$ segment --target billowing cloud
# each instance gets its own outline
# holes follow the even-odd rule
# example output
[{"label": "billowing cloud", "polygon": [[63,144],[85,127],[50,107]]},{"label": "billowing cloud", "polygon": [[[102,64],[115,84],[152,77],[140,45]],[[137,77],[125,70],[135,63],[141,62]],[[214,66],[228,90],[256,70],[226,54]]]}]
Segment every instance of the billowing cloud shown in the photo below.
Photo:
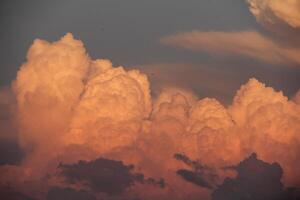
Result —
[{"label": "billowing cloud", "polygon": [[300,26],[300,2],[297,0],[247,0],[250,6],[250,10],[252,13],[260,23],[265,24],[275,24],[279,21],[285,22],[285,23],[294,28],[299,28]]},{"label": "billowing cloud", "polygon": [[[255,79],[251,79],[238,90],[231,104],[227,108],[216,99],[199,97],[191,91],[174,87],[163,88],[155,97],[151,97],[150,86],[147,76],[136,70],[127,70],[123,67],[114,67],[109,60],[92,60],[87,54],[81,41],[75,39],[69,33],[58,41],[51,43],[41,40],[36,40],[29,50],[27,60],[21,67],[13,84],[13,93],[2,98],[12,96],[1,105],[13,105],[9,121],[15,121],[17,129],[15,136],[25,154],[20,165],[6,165],[0,167],[0,185],[8,183],[16,190],[39,199],[44,199],[50,194],[55,196],[58,192],[64,195],[87,195],[79,192],[83,190],[94,193],[121,194],[129,189],[130,197],[145,199],[208,199],[217,182],[212,178],[218,176],[217,183],[221,182],[227,177],[233,177],[232,172],[224,171],[224,167],[236,164],[253,152],[257,152],[261,159],[271,163],[276,162],[283,168],[282,183],[286,186],[300,186],[299,160],[300,154],[300,107],[297,96],[292,100]],[[280,54],[279,58],[267,51],[268,61],[275,59],[280,62],[287,58]],[[181,162],[173,158],[175,153],[185,154],[188,159]],[[257,33],[247,32],[251,36],[262,39]],[[243,45],[251,45],[249,43],[240,39]],[[250,48],[245,55],[252,55]],[[133,169],[127,168],[132,164],[136,167]],[[106,158],[106,160],[96,160],[100,157]],[[56,187],[63,189],[49,190]],[[189,164],[197,161],[197,165]],[[271,42],[265,42],[273,47]],[[115,186],[115,180],[120,184]],[[57,173],[60,169],[64,173]],[[103,184],[103,180],[110,184]]]},{"label": "billowing cloud", "polygon": [[[81,144],[85,142],[93,142],[93,145],[98,146],[102,152],[106,149],[110,150],[118,145],[122,142],[125,146],[135,141],[135,139],[142,126],[141,121],[149,117],[151,110],[151,104],[149,84],[147,77],[143,74],[136,70],[125,71],[123,67],[113,68],[109,60],[96,60],[91,63],[91,70],[79,103],[74,110],[74,115],[71,121],[70,132],[65,139],[65,143],[77,143]],[[89,135],[85,135],[86,131],[90,131]],[[115,142],[117,137],[120,142]]]},{"label": "billowing cloud", "polygon": [[[48,148],[60,145],[60,141],[72,115],[74,107],[78,102],[80,96],[84,88],[84,80],[89,69],[89,58],[86,54],[81,41],[74,40],[72,34],[67,34],[59,41],[52,44],[42,40],[36,39],[27,54],[27,62],[23,64],[18,73],[14,86],[14,90],[17,98],[18,106],[18,121],[20,126],[21,132],[19,136],[21,144],[29,151],[39,147],[44,148]],[[53,135],[49,139],[48,135]]]},{"label": "billowing cloud", "polygon": [[[36,176],[47,171],[46,160],[50,160],[61,152],[63,148],[70,144],[89,144],[93,149],[102,152],[118,147],[122,142],[125,146],[133,143],[142,127],[142,120],[149,116],[151,109],[151,104],[149,84],[146,76],[136,70],[126,71],[121,67],[113,67],[109,60],[90,60],[81,41],[77,40],[69,33],[56,42],[51,43],[38,39],[34,41],[27,54],[27,60],[21,67],[14,82],[13,87],[17,101],[17,117],[19,132],[19,140],[21,145],[26,152],[31,152],[24,162],[27,166],[27,176]],[[33,165],[31,160],[38,161]],[[33,169],[38,165],[40,170]],[[39,158],[46,162],[39,162]]]},{"label": "billowing cloud", "polygon": [[255,31],[227,32],[218,32],[212,31],[208,32],[196,31],[191,32],[180,33],[162,38],[161,41],[164,44],[176,47],[182,48],[193,51],[207,52],[214,55],[239,55],[262,61],[267,63],[276,64],[295,64],[299,65],[300,63],[299,54],[300,56],[300,49],[296,48],[283,46],[273,41],[267,37]]}]

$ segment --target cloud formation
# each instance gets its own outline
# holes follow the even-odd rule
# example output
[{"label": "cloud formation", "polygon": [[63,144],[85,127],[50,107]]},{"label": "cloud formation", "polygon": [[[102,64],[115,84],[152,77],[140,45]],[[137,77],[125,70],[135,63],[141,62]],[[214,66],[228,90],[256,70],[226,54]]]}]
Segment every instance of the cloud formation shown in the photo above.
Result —
[{"label": "cloud formation", "polygon": [[[212,196],[212,200],[221,200],[244,199],[258,200],[262,199],[273,200],[299,199],[300,195],[299,188],[285,188],[281,181],[283,171],[280,165],[275,162],[271,164],[258,159],[256,153],[252,153],[251,155],[240,162],[237,165],[224,167],[223,170],[232,170],[237,172],[237,176],[230,178],[225,178],[222,184],[218,184],[214,183],[214,189]],[[193,167],[195,171],[185,170],[181,169],[176,172],[185,179],[185,180],[202,187],[213,188],[209,185],[203,172],[207,171],[213,172],[211,169],[203,165],[198,161],[192,161],[184,155],[180,154],[175,154],[175,158],[182,161],[188,165]],[[218,175],[211,172],[210,176],[213,176],[211,180],[217,180]]]},{"label": "cloud formation", "polygon": [[187,181],[191,182],[202,187],[205,187],[210,189],[214,188],[214,187],[216,183],[217,175],[215,171],[209,167],[204,165],[199,161],[193,161],[189,159],[186,155],[180,154],[175,154],[174,157],[178,160],[183,162],[193,170],[181,169],[177,170],[177,174],[179,175]]},{"label": "cloud formation", "polygon": [[[215,184],[212,174],[218,175],[218,182],[235,175],[222,169],[239,162],[253,152],[257,152],[262,160],[279,163],[283,170],[282,183],[286,186],[300,186],[299,160],[300,152],[300,107],[297,96],[292,100],[255,79],[251,79],[238,90],[231,104],[227,108],[214,98],[200,98],[191,91],[177,88],[165,88],[155,97],[151,96],[150,87],[147,76],[137,70],[127,70],[123,67],[113,67],[109,60],[92,60],[87,54],[81,41],[74,39],[70,33],[58,41],[51,43],[41,40],[35,40],[28,53],[27,60],[21,67],[13,84],[12,100],[5,100],[7,95],[0,96],[6,106],[15,101],[9,121],[16,121],[17,137],[25,156],[19,165],[6,165],[0,167],[0,186],[8,183],[21,193],[45,200],[53,187],[72,188],[57,192],[68,195],[87,189],[82,187],[89,185],[87,192],[91,192],[95,195],[104,191],[110,196],[116,190],[118,195],[130,187],[130,196],[145,199],[208,199]],[[179,162],[174,157],[175,152],[186,156],[190,159]],[[111,181],[110,187],[103,189],[103,180]],[[112,186],[115,180],[120,180],[121,187]],[[125,179],[118,179],[114,175],[124,175],[125,171]],[[104,175],[108,167],[112,177]],[[126,168],[132,164],[136,167],[131,170]],[[214,169],[214,174],[204,165]],[[108,160],[96,160],[101,156]],[[194,161],[199,161],[197,165],[190,164]],[[58,169],[59,163],[64,163]],[[63,174],[57,171],[63,169]],[[136,181],[141,184],[131,184]],[[196,186],[193,182],[200,183]]]},{"label": "cloud formation", "polygon": [[19,140],[21,145],[26,152],[31,152],[27,158],[28,164],[28,176],[37,175],[47,170],[45,163],[37,162],[36,165],[40,165],[40,171],[33,170],[29,160],[50,159],[55,156],[65,147],[70,144],[77,144],[82,145],[87,143],[96,150],[102,153],[117,147],[122,143],[125,146],[131,144],[135,139],[142,126],[141,121],[149,115],[151,108],[150,92],[147,77],[136,70],[126,71],[121,67],[113,67],[109,60],[90,60],[81,41],[77,40],[69,33],[56,42],[51,43],[38,39],[34,41],[27,54],[27,62],[22,65],[13,84],[13,87],[17,101],[17,117],[19,132]]},{"label": "cloud formation", "polygon": [[9,164],[13,165],[14,164],[19,164],[24,156],[22,151],[17,141],[9,139],[1,139],[0,142],[0,165],[4,165]]},{"label": "cloud formation", "polygon": [[61,170],[61,174],[66,178],[66,181],[72,184],[78,183],[82,183],[88,185],[93,191],[105,193],[111,195],[119,195],[132,186],[136,183],[148,184],[157,185],[164,188],[164,180],[157,181],[151,178],[145,179],[143,174],[137,173],[133,173],[134,166],[130,165],[126,166],[120,161],[111,160],[102,158],[97,159],[89,162],[83,161],[70,165],[66,164],[60,164],[58,168]]},{"label": "cloud formation", "polygon": [[275,24],[279,22],[277,21],[282,21],[294,28],[299,28],[300,26],[300,2],[297,0],[247,0],[250,6],[250,10],[252,14],[253,14],[260,23],[265,24]]},{"label": "cloud formation", "polygon": [[256,158],[258,156],[254,153],[247,158],[241,162],[236,166],[230,167],[238,172],[237,177],[233,178],[229,178],[225,179],[222,185],[221,185],[213,192],[212,197],[213,200],[247,199],[256,200],[262,199],[275,200],[296,199],[300,198],[292,195],[295,195],[289,191],[285,191],[282,183],[281,182],[282,173],[283,173],[282,169],[278,163],[274,163],[270,164]]},{"label": "cloud formation", "polygon": [[291,66],[300,66],[299,54],[300,55],[299,41],[298,37],[300,28],[300,3],[296,0],[247,0],[250,11],[260,24],[266,27],[272,33],[268,35],[264,35],[256,31],[250,30],[233,31],[229,32],[215,31],[194,31],[178,33],[161,38],[161,43],[171,46],[197,52],[206,52],[215,55],[238,55],[271,64]]},{"label": "cloud formation", "polygon": [[83,190],[80,190],[78,191],[71,188],[64,188],[54,187],[49,190],[49,191],[46,198],[48,200],[96,200],[96,197],[89,193]]},{"label": "cloud formation", "polygon": [[273,41],[267,37],[255,31],[227,32],[218,32],[212,31],[208,32],[196,31],[192,31],[194,32],[189,32],[172,35],[162,38],[161,41],[163,44],[170,45],[176,47],[182,48],[193,51],[207,52],[214,55],[239,55],[272,64],[295,64],[299,65],[300,63],[299,54],[300,56],[300,48],[295,48],[283,46]]},{"label": "cloud formation", "polygon": [[17,136],[16,124],[15,117],[16,101],[15,96],[11,88],[7,87],[0,87],[0,123],[1,131],[0,140],[4,139],[15,140]]},{"label": "cloud formation", "polygon": [[0,197],[1,199],[10,200],[37,200],[35,199],[34,199],[22,193],[17,191],[9,186],[1,186],[0,189]]}]

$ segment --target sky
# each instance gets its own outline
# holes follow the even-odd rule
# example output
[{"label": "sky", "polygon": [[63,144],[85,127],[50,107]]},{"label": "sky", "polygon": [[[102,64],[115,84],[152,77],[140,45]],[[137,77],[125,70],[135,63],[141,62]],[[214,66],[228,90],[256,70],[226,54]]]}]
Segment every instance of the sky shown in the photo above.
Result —
[{"label": "sky", "polygon": [[[28,0],[30,1],[1,1],[1,31],[0,86],[9,85],[14,78],[19,67],[25,60],[27,50],[35,38],[40,38],[53,42],[68,32],[73,33],[75,37],[83,41],[89,53],[92,58],[104,58],[111,59],[115,65],[121,65],[127,68],[137,68],[149,74],[153,74],[155,77],[151,76],[154,80],[153,90],[164,84],[180,86],[191,89],[200,95],[214,97],[225,103],[229,103],[232,99],[236,90],[250,78],[255,77],[278,90],[282,90],[287,96],[291,96],[298,90],[300,83],[300,69],[292,64],[273,64],[262,62],[254,58],[241,57],[236,55],[227,57],[213,56],[204,52],[191,52],[161,44],[160,39],[165,36],[180,32],[186,32],[195,30],[204,31],[237,31],[252,30],[265,31],[252,15],[246,3],[242,0],[204,0],[200,1],[194,0],[184,1],[176,0],[152,1],[128,0],[124,1],[110,0],[94,0],[84,1],[78,0],[70,1],[66,0],[42,1]],[[175,80],[166,80],[165,75],[176,76],[177,71],[198,75],[192,77],[189,83],[177,76]],[[219,73],[223,75],[222,81],[218,80]],[[220,84],[227,85],[224,89],[220,89]],[[159,73],[156,66],[160,68]]]},{"label": "sky", "polygon": [[78,0],[28,1],[6,0],[0,2],[0,105],[0,199],[15,200],[170,200],[230,200],[234,199],[267,200],[300,199],[300,53],[300,2],[296,0],[166,0],[162,1],[130,0]]}]

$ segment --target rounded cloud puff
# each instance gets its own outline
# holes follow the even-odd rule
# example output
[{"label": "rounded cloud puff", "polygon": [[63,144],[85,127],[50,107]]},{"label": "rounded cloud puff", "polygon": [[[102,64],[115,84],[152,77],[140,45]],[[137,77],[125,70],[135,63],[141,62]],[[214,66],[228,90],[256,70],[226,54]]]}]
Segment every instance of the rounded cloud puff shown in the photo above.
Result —
[{"label": "rounded cloud puff", "polygon": [[97,146],[98,150],[102,152],[115,147],[125,146],[133,142],[138,135],[142,124],[142,120],[148,118],[151,111],[151,104],[149,84],[147,77],[143,74],[136,70],[126,72],[123,67],[114,68],[109,61],[97,60],[91,64],[91,73],[85,85],[84,91],[81,96],[80,100],[74,111],[74,114],[70,126],[70,131],[65,139],[68,144],[73,143],[77,144],[92,143]]},{"label": "rounded cloud puff", "polygon": [[[49,160],[62,152],[64,147],[73,144],[88,144],[99,152],[109,151],[113,148],[131,144],[137,136],[142,126],[142,120],[149,117],[152,107],[148,78],[137,70],[126,71],[123,67],[113,67],[109,60],[90,60],[81,41],[74,39],[72,34],[68,33],[58,41],[51,43],[37,39],[30,48],[27,57],[27,61],[21,66],[14,84],[14,90],[17,100],[17,119],[19,126],[19,140],[24,149],[29,152],[27,160],[36,160],[40,159]],[[42,168],[47,168],[46,160],[38,165]],[[32,168],[31,161],[28,161],[28,168]],[[31,169],[29,171],[39,171]]]},{"label": "rounded cloud puff", "polygon": [[57,144],[72,115],[73,109],[77,104],[84,88],[84,80],[86,77],[89,69],[90,59],[86,53],[82,42],[73,38],[72,34],[68,33],[57,42],[51,43],[42,40],[36,39],[30,48],[27,57],[27,62],[22,65],[17,75],[14,85],[14,90],[16,95],[18,107],[18,111],[17,115],[20,126],[20,139],[22,144],[29,150],[38,146],[44,147],[49,145],[49,141],[53,140],[53,144]]}]

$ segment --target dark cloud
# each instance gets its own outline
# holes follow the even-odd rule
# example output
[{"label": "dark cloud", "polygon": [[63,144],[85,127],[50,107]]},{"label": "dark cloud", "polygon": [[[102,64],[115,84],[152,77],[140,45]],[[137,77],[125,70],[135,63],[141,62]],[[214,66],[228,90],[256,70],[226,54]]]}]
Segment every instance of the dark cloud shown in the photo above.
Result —
[{"label": "dark cloud", "polygon": [[257,156],[254,152],[252,155],[241,162],[237,166],[229,167],[228,169],[236,170],[238,174],[236,178],[226,178],[223,183],[213,192],[212,196],[213,200],[235,200],[239,199],[260,200],[279,200],[294,199],[299,199],[300,196],[297,198],[297,189],[291,189],[285,190],[281,180],[283,173],[283,171],[280,165],[276,163],[270,164],[258,159],[257,160]]},{"label": "dark cloud", "polygon": [[189,170],[181,169],[177,171],[177,174],[184,178],[185,180],[193,183],[200,186],[208,188],[212,188],[212,187],[201,175],[196,173],[196,172],[191,171]]},{"label": "dark cloud", "polygon": [[17,141],[15,140],[3,138],[4,139],[0,139],[0,165],[10,164],[13,165],[19,164],[22,159],[24,155],[24,153],[21,149]]},{"label": "dark cloud", "polygon": [[23,153],[24,154],[19,146],[18,142],[17,129],[14,116],[15,112],[14,113],[16,106],[16,99],[11,88],[9,87],[0,87],[0,165],[11,164],[19,164],[19,163],[23,157]]},{"label": "dark cloud", "polygon": [[136,177],[130,173],[134,166],[128,166],[124,165],[121,161],[117,161],[106,159],[100,158],[89,162],[85,161],[80,161],[76,164],[68,165],[61,164],[58,168],[62,169],[62,173],[67,179],[68,183],[73,183],[85,181],[94,190],[99,192],[103,192],[109,194],[119,194],[123,192],[127,188],[133,185]]},{"label": "dark cloud", "polygon": [[77,191],[71,188],[66,188],[52,187],[49,191],[47,195],[47,200],[96,200],[96,197],[88,192],[83,190]]},{"label": "dark cloud", "polygon": [[101,158],[91,161],[80,161],[75,164],[60,164],[59,167],[62,171],[61,172],[66,178],[67,182],[72,184],[75,183],[84,183],[92,189],[92,191],[105,193],[111,195],[119,195],[127,189],[132,186],[136,183],[147,184],[161,187],[164,188],[165,184],[163,179],[157,180],[150,178],[145,178],[143,174],[133,172],[134,166],[132,165],[124,165],[122,161],[118,161]]},{"label": "dark cloud", "polygon": [[283,196],[284,198],[281,199],[296,200],[300,200],[300,188],[287,188],[284,193]]},{"label": "dark cloud", "polygon": [[0,199],[3,200],[36,200],[22,193],[15,190],[9,186],[0,186]]},{"label": "dark cloud", "polygon": [[177,170],[177,174],[187,181],[206,188],[212,189],[215,185],[218,178],[217,174],[215,172],[213,169],[203,164],[199,161],[194,161],[187,157],[186,155],[182,154],[175,154],[174,156],[176,160],[182,161],[183,162],[193,170],[191,170],[181,169]]}]

